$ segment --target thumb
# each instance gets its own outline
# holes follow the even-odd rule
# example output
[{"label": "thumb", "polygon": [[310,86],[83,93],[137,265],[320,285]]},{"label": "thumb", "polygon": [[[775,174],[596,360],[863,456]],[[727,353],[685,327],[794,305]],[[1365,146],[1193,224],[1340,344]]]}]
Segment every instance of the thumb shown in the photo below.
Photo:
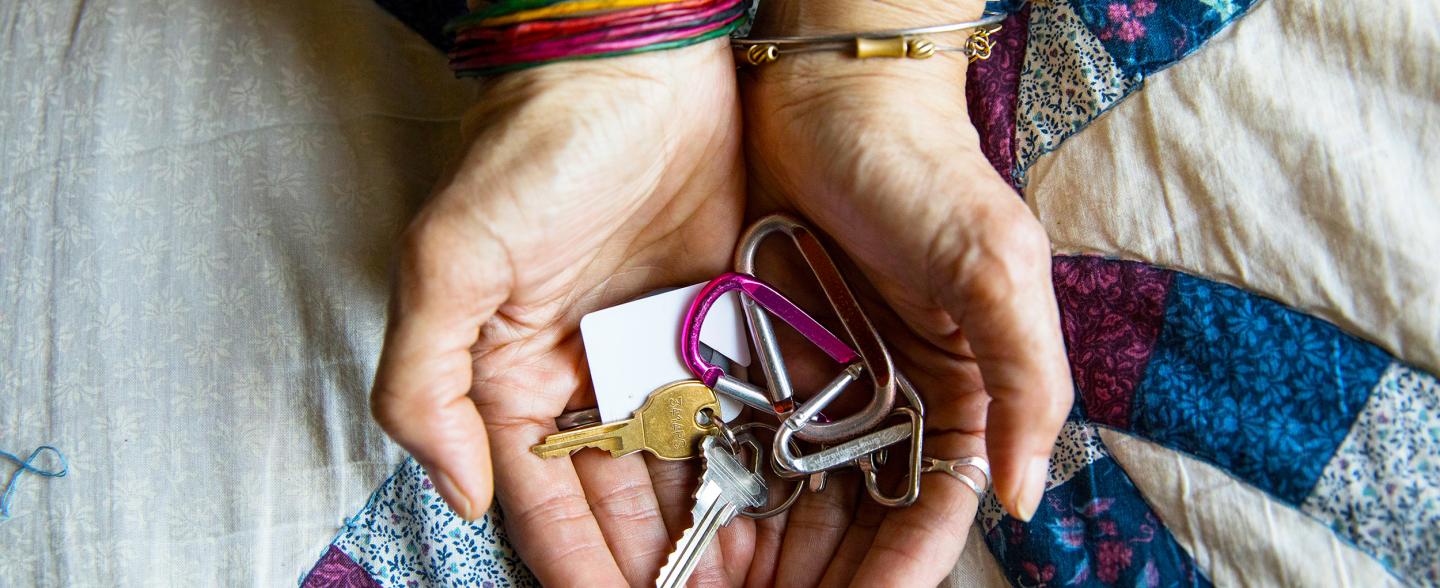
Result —
[{"label": "thumb", "polygon": [[445,216],[433,202],[408,229],[402,241],[391,299],[390,319],[371,397],[371,409],[379,425],[427,470],[438,492],[463,519],[472,520],[487,511],[493,494],[489,446],[482,416],[469,396],[473,378],[472,350],[481,328],[509,296],[513,279],[502,244],[495,238],[477,238],[475,230],[461,229],[446,219],[464,216]]},{"label": "thumb", "polygon": [[1027,521],[1032,517],[1046,487],[1050,455],[1057,436],[1068,415],[1074,396],[1050,273],[1051,264],[1048,238],[1028,210],[997,177],[995,193],[982,196],[971,217],[959,221],[971,223],[976,235],[964,244],[965,251],[940,252],[949,286],[940,293],[941,303],[960,327],[978,365],[990,401],[986,424],[986,447],[992,463],[996,495],[1014,517]]}]

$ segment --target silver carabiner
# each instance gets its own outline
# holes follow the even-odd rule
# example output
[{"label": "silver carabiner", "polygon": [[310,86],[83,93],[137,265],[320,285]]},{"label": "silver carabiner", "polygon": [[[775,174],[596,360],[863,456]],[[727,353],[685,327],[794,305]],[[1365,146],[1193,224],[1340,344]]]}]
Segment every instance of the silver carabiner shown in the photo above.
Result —
[{"label": "silver carabiner", "polygon": [[910,419],[912,426],[909,458],[905,492],[898,496],[888,496],[879,488],[875,454],[867,454],[856,461],[863,474],[867,491],[873,500],[886,507],[905,507],[914,503],[919,497],[921,476],[924,465],[923,448],[924,407],[923,403],[909,381],[897,372],[896,376],[899,387],[911,403],[913,407],[897,407],[896,412],[904,412]]},{"label": "silver carabiner", "polygon": [[[790,441],[799,432],[806,427],[807,420],[822,408],[824,403],[838,395],[839,391],[859,377],[861,363],[857,363],[850,366],[811,399],[790,415],[778,429],[772,452],[776,471],[783,477],[800,477],[853,465],[861,458],[911,437],[915,426],[904,424],[892,425],[807,455],[798,455]],[[923,418],[923,409],[914,412],[916,418]]]},{"label": "silver carabiner", "polygon": [[[870,430],[885,419],[895,401],[893,366],[890,356],[874,327],[861,309],[840,272],[814,232],[793,218],[783,215],[769,215],[752,224],[743,236],[735,256],[736,272],[754,275],[756,251],[764,238],[774,233],[789,235],[807,263],[855,346],[857,354],[867,367],[876,392],[865,407],[853,415],[827,423],[812,423],[809,418],[804,419],[805,429],[795,432],[798,439],[819,443],[836,442],[854,438]],[[766,377],[770,401],[777,414],[785,414],[794,408],[794,393],[770,317],[757,300],[742,298],[742,305],[761,368]],[[830,400],[824,400],[811,408],[816,414]],[[819,395],[806,404],[817,403]]]}]

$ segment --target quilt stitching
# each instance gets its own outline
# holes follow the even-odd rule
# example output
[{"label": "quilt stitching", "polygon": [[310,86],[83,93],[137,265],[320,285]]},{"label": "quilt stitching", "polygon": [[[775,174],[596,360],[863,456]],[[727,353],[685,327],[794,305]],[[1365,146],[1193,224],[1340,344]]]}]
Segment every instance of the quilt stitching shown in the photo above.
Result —
[{"label": "quilt stitching", "polygon": [[1129,427],[1132,402],[1135,390],[1143,377],[1154,345],[1164,322],[1166,304],[1173,273],[1140,263],[1109,260],[1096,257],[1055,257],[1053,273],[1069,361],[1085,417],[1096,423],[1123,429]]},{"label": "quilt stitching", "polygon": [[1213,462],[1235,475],[1293,505],[1305,498],[1353,422],[1391,358],[1382,349],[1341,332],[1338,327],[1240,289],[1177,273],[1164,325],[1136,396],[1131,420],[1136,434]]},{"label": "quilt stitching", "polygon": [[1030,14],[1028,43],[1018,89],[1015,137],[1016,152],[1013,179],[1023,186],[1026,170],[1042,155],[1055,149],[1062,142],[1140,86],[1141,76],[1126,73],[1070,6],[1069,0],[1035,0]]},{"label": "quilt stitching", "polygon": [[986,542],[1002,564],[1011,583],[1017,586],[1062,585],[1071,586],[1211,586],[1210,581],[1199,571],[1190,555],[1180,546],[1142,497],[1121,466],[1109,456],[1094,461],[1065,483],[1048,491],[1029,524],[1007,517],[986,533]]},{"label": "quilt stitching", "polygon": [[1001,30],[991,37],[994,45],[989,59],[973,62],[967,76],[966,99],[972,120],[981,139],[981,148],[989,163],[1008,181],[1012,180],[1009,171],[1015,167],[1015,119],[1019,85],[1021,81],[1020,70],[1023,64],[1027,44],[1030,7],[1027,3],[1004,21]]},{"label": "quilt stitching", "polygon": [[1431,586],[1440,585],[1440,382],[1428,374],[1395,363],[1386,373],[1340,448],[1331,459],[1301,509],[1319,519],[1406,580]]},{"label": "quilt stitching", "polygon": [[[1046,487],[1048,491],[1064,484],[1095,462],[1108,456],[1097,430],[1093,425],[1082,421],[1071,420],[1064,424],[1052,452],[1050,467]],[[1006,514],[992,491],[981,502],[977,518],[982,530],[988,532],[995,527]]]}]

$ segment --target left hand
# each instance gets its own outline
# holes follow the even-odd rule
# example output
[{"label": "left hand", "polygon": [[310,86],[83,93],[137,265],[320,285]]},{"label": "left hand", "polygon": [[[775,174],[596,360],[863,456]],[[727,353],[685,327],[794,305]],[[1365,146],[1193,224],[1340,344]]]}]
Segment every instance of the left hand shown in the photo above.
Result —
[{"label": "left hand", "polygon": [[[873,285],[871,309],[894,309],[872,315],[895,359],[926,400],[926,455],[942,458],[989,455],[995,476],[993,492],[1014,517],[1029,520],[1045,489],[1050,451],[1074,399],[1050,275],[1050,246],[1039,223],[984,158],[965,103],[966,57],[944,52],[928,60],[854,58],[835,52],[789,55],[741,74],[753,213],[776,208],[794,211],[831,236]],[[960,556],[978,505],[975,493],[944,475],[924,475],[920,500],[908,509],[884,509],[866,498],[855,477],[835,479],[827,492],[806,495],[784,519],[757,524],[757,551],[749,580],[753,584],[936,585]],[[975,0],[917,0],[900,6],[871,0],[766,0],[756,36],[856,32],[975,20],[984,8]]]}]

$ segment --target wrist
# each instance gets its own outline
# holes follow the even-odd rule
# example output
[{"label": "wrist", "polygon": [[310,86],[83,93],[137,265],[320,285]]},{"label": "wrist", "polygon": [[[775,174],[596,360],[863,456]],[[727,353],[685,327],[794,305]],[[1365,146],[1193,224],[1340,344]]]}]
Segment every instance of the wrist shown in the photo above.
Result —
[{"label": "wrist", "polygon": [[979,19],[984,11],[985,0],[827,0],[818,2],[813,0],[764,0],[757,16],[752,36],[778,36],[830,34],[917,27]]}]

